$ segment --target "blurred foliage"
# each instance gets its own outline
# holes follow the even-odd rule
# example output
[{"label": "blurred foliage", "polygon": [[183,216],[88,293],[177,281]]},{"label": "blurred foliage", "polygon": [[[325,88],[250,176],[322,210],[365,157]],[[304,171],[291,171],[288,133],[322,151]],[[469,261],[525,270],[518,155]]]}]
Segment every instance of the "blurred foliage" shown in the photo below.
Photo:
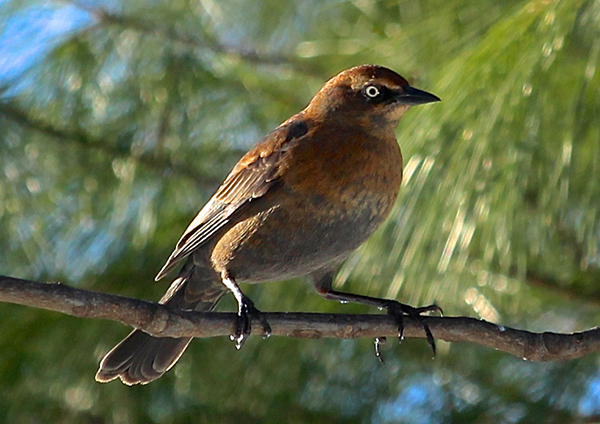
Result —
[{"label": "blurred foliage", "polygon": [[[411,110],[399,127],[399,140],[405,156],[405,179],[394,215],[342,268],[337,282],[358,293],[391,296],[416,305],[436,300],[448,314],[465,314],[533,330],[567,332],[595,326],[600,295],[600,0],[481,1],[477,0],[379,0],[278,2],[273,0],[72,1],[6,0],[0,3],[0,260],[1,273],[29,279],[58,280],[79,287],[157,300],[166,287],[151,281],[183,229],[240,156],[266,132],[303,107],[326,79],[343,69],[362,63],[379,63],[401,72],[416,86],[438,94],[444,102]],[[224,339],[195,341],[175,369],[149,386],[129,388],[116,383],[100,385],[92,380],[99,358],[129,330],[110,323],[77,319],[11,305],[0,305],[0,422],[161,423],[215,422],[448,423],[588,423],[600,417],[600,374],[595,356],[565,363],[533,364],[470,345],[440,343],[438,356],[433,362],[424,341],[406,341],[400,348],[391,343],[384,347],[385,367],[374,359],[371,341],[251,339],[240,353]],[[363,307],[325,302],[300,282],[282,282],[247,289],[262,310],[369,311]]]}]

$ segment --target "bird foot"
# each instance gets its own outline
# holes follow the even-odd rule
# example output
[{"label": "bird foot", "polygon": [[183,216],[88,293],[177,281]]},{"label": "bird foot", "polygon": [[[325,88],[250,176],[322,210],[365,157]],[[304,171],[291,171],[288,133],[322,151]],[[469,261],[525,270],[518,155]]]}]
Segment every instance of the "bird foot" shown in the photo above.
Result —
[{"label": "bird foot", "polygon": [[[443,312],[441,308],[435,304],[422,307],[414,307],[389,299],[383,307],[388,310],[386,311],[395,318],[398,324],[398,336],[400,343],[404,338],[404,326],[403,317],[407,316],[418,322],[422,327],[426,335],[427,343],[431,347],[434,358],[436,354],[436,349],[435,340],[426,322],[422,321],[422,313],[433,312],[443,315]],[[381,358],[381,353],[377,354],[379,347],[377,342],[376,345],[376,355]]]},{"label": "bird foot", "polygon": [[253,318],[258,319],[263,327],[263,337],[266,338],[270,337],[271,333],[271,328],[263,314],[255,307],[253,302],[247,297],[243,296],[238,308],[238,317],[236,321],[236,328],[234,333],[229,338],[236,343],[236,349],[241,349],[251,332],[251,322]]}]

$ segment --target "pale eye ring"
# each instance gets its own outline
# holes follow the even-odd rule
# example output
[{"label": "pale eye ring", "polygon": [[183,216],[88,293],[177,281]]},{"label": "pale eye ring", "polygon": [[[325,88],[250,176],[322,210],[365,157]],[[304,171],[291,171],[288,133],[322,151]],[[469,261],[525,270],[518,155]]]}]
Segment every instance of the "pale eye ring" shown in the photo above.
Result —
[{"label": "pale eye ring", "polygon": [[365,93],[367,97],[371,98],[375,98],[379,96],[380,95],[380,91],[376,86],[372,85],[365,87]]}]

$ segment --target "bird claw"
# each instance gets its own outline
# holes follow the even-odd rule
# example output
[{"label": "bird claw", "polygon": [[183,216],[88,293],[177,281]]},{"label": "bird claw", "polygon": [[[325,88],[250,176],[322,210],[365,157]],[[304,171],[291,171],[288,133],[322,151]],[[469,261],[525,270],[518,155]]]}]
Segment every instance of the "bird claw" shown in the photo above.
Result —
[{"label": "bird claw", "polygon": [[403,317],[407,316],[417,321],[422,327],[426,335],[427,342],[431,349],[435,358],[436,350],[435,340],[427,324],[422,319],[421,314],[428,312],[436,312],[443,316],[443,312],[441,308],[435,304],[417,308],[395,301],[390,300],[388,304],[384,306],[387,310],[389,314],[395,318],[398,324],[398,337],[400,343],[404,338],[404,326]]},{"label": "bird claw", "polygon": [[253,317],[259,320],[263,328],[263,338],[267,338],[270,337],[272,330],[262,312],[257,309],[249,298],[244,296],[238,308],[238,316],[236,322],[236,328],[234,333],[230,335],[230,340],[234,341],[238,350],[242,348],[251,332],[252,325],[251,322]]},{"label": "bird claw", "polygon": [[385,344],[388,338],[384,337],[376,337],[374,342],[375,348],[375,354],[378,360],[383,364],[385,364],[385,361],[381,352],[381,345]]}]

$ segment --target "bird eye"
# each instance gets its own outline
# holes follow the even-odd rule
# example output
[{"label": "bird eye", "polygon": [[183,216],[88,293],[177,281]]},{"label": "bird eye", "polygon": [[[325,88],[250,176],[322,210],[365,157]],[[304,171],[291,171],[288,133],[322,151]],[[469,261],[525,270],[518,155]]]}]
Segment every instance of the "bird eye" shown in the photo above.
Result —
[{"label": "bird eye", "polygon": [[380,91],[376,86],[370,85],[365,88],[365,93],[367,97],[371,98],[375,98],[379,96],[380,95]]}]

